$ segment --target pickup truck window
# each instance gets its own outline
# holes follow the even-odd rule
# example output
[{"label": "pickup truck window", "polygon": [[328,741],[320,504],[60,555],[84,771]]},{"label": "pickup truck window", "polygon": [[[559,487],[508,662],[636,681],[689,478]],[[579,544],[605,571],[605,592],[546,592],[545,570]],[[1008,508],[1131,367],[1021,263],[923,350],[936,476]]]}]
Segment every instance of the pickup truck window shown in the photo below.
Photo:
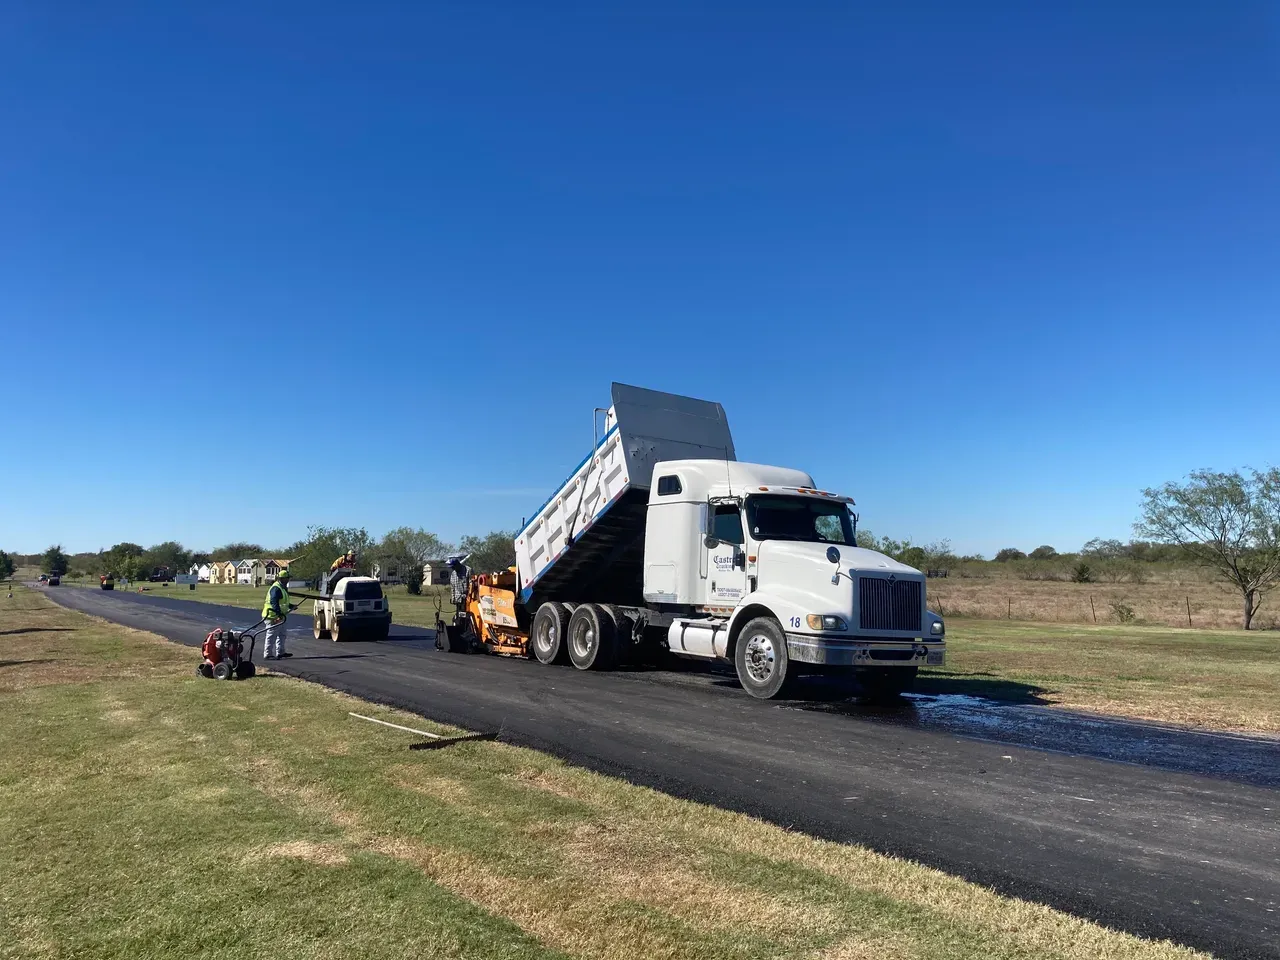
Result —
[{"label": "pickup truck window", "polygon": [[854,526],[844,503],[817,500],[806,496],[754,496],[747,499],[748,522],[752,535],[758,540],[784,540],[831,543],[855,546]]}]

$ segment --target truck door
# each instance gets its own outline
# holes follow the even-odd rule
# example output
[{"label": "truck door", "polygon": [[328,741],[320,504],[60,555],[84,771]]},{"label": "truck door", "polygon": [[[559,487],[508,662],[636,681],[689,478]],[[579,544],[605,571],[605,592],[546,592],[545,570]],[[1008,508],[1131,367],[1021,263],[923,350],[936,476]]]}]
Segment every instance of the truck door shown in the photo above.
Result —
[{"label": "truck door", "polygon": [[740,504],[724,502],[710,504],[711,517],[709,541],[716,545],[704,548],[708,553],[705,567],[707,579],[707,605],[736,605],[747,593],[747,578],[745,568],[744,538]]}]

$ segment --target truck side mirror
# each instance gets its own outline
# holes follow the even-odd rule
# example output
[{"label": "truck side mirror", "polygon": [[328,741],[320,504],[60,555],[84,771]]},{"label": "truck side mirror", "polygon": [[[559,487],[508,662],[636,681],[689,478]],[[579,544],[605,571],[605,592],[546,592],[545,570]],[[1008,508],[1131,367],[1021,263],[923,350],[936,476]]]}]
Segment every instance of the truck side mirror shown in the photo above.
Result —
[{"label": "truck side mirror", "polygon": [[715,536],[707,535],[704,539],[704,545],[709,549],[713,549],[719,546],[720,542]]},{"label": "truck side mirror", "polygon": [[840,575],[839,565],[841,558],[838,548],[834,546],[830,546],[826,552],[826,556],[829,561],[836,565],[836,569],[831,578],[831,583],[838,586]]}]

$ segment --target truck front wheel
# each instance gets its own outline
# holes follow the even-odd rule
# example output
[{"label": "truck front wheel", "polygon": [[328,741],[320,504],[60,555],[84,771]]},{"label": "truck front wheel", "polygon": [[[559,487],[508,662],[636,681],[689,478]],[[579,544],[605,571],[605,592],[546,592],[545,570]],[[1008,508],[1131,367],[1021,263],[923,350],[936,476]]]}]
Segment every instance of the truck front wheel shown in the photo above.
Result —
[{"label": "truck front wheel", "polygon": [[566,634],[570,618],[569,610],[561,603],[548,601],[542,604],[536,612],[532,626],[531,638],[534,655],[542,664],[551,664],[565,661],[567,652]]},{"label": "truck front wheel", "polygon": [[582,670],[597,669],[607,669],[612,666],[616,658],[615,631],[613,621],[598,604],[582,604],[575,609],[569,620],[567,633],[569,657],[575,667]]},{"label": "truck front wheel", "polygon": [[324,639],[328,639],[329,635],[329,631],[324,626],[324,621],[321,615],[315,614],[313,617],[313,637],[317,640]]},{"label": "truck front wheel", "polygon": [[737,640],[734,655],[736,671],[744,690],[752,696],[761,699],[770,699],[781,695],[785,690],[790,673],[785,634],[779,622],[771,617],[759,617],[747,623]]}]

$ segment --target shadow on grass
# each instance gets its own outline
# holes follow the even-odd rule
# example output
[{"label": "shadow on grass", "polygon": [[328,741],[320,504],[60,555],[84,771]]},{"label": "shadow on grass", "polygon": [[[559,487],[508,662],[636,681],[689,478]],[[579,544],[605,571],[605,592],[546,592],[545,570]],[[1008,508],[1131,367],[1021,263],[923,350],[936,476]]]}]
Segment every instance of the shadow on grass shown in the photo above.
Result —
[{"label": "shadow on grass", "polygon": [[6,630],[0,630],[0,636],[10,636],[42,632],[71,632],[71,628],[49,627],[25,627]]},{"label": "shadow on grass", "polygon": [[57,658],[45,658],[43,659],[13,660],[8,660],[0,661],[0,668],[25,665],[40,665],[58,662]]}]

